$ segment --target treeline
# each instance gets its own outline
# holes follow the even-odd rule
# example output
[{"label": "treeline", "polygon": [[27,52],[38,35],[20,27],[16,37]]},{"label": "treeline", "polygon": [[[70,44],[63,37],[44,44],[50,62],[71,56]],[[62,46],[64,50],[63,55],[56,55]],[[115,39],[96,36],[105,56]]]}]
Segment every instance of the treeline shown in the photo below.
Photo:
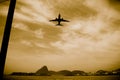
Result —
[{"label": "treeline", "polygon": [[13,75],[24,76],[31,76],[35,75],[35,73],[31,73],[21,72],[14,72],[11,74],[9,75]]}]

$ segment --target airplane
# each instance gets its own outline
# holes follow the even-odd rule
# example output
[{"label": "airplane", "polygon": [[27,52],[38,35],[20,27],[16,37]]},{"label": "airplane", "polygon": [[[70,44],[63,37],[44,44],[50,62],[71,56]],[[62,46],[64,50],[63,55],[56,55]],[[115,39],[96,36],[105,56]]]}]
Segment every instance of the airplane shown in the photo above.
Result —
[{"label": "airplane", "polygon": [[62,19],[60,14],[59,13],[58,18],[57,18],[49,21],[57,21],[58,23],[59,24],[56,24],[61,26],[60,22],[61,23],[62,22],[70,22],[68,20],[64,20],[63,17]]}]

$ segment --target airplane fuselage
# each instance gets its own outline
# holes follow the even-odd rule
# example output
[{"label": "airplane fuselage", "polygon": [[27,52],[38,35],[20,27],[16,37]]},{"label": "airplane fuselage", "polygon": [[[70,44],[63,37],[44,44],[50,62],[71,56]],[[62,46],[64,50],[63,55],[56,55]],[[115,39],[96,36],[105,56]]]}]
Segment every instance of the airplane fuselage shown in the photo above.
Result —
[{"label": "airplane fuselage", "polygon": [[56,25],[60,25],[60,23],[62,20],[61,15],[59,13],[58,17],[57,21],[58,19],[58,24]]},{"label": "airplane fuselage", "polygon": [[60,14],[57,16],[59,17],[53,20],[49,20],[52,21],[57,21],[58,23],[57,25],[62,25],[60,23],[63,22],[70,22],[68,20],[64,20],[63,17],[62,19]]}]

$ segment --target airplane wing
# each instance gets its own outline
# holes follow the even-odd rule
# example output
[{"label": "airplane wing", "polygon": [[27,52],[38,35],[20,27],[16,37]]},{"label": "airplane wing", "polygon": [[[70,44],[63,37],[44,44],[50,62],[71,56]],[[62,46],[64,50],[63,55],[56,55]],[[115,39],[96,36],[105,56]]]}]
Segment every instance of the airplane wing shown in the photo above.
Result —
[{"label": "airplane wing", "polygon": [[56,19],[52,19],[54,20],[48,20],[51,21],[59,21]]},{"label": "airplane wing", "polygon": [[61,21],[66,22],[70,22],[67,20],[62,19]]}]

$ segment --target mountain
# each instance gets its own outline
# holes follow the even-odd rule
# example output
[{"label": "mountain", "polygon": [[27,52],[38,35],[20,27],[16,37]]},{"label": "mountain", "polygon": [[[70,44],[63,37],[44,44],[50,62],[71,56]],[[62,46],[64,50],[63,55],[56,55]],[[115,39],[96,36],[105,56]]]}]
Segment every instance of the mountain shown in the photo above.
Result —
[{"label": "mountain", "polygon": [[79,75],[84,76],[88,74],[83,71],[78,70],[74,70],[73,72],[72,70],[72,74],[75,76],[81,76]]},{"label": "mountain", "polygon": [[90,73],[87,73],[83,71],[79,70],[75,70],[71,71],[67,70],[56,71],[48,70],[47,66],[44,66],[42,67],[34,73],[20,72],[14,72],[10,75],[24,76],[91,76],[92,75],[97,76],[101,76],[114,75],[120,75],[120,68],[112,71],[100,70],[96,71],[94,74]]},{"label": "mountain", "polygon": [[35,74],[39,76],[49,76],[49,72],[47,66],[43,66],[43,67],[38,70],[37,70]]},{"label": "mountain", "polygon": [[68,70],[62,70],[58,72],[56,72],[60,75],[69,76],[73,76],[72,72]]},{"label": "mountain", "polygon": [[104,75],[113,75],[113,72],[111,71],[99,70],[93,75],[101,76]]},{"label": "mountain", "polygon": [[57,75],[59,74],[55,71],[50,70],[49,73],[51,75]]},{"label": "mountain", "polygon": [[120,67],[119,69],[114,70],[111,72],[115,75],[120,75]]}]

